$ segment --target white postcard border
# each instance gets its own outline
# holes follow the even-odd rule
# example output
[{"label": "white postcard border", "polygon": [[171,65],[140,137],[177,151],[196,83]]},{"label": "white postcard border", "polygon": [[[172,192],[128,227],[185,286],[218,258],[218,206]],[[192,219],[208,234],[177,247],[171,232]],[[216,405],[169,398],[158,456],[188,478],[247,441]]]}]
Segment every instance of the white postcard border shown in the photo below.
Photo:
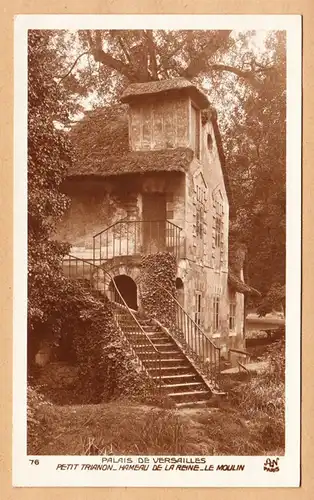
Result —
[{"label": "white postcard border", "polygon": [[[299,486],[300,478],[300,351],[301,323],[301,106],[302,99],[301,77],[301,16],[292,15],[89,15],[20,15],[15,17],[14,97],[14,286],[13,387],[13,486],[165,486],[169,487],[248,486],[268,487]],[[45,456],[29,457],[26,450],[26,366],[27,268],[27,45],[27,29],[102,29],[106,27],[113,29],[159,28],[170,29],[239,29],[287,30],[287,241],[286,358],[286,452],[284,457],[279,457],[280,470],[275,474],[264,471],[265,457],[206,457],[207,464],[219,465],[224,464],[245,464],[245,471],[205,471],[201,472],[161,471],[157,475],[152,471],[81,471],[78,466],[75,470],[56,470],[57,464],[101,464],[102,457]],[[152,469],[155,457],[149,457]],[[30,460],[39,460],[38,466]]]}]

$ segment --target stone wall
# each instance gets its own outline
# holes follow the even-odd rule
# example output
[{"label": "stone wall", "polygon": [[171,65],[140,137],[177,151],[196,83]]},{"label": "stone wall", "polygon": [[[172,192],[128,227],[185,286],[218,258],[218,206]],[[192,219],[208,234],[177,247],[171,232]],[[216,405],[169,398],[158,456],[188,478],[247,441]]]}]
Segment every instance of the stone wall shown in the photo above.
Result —
[{"label": "stone wall", "polygon": [[72,246],[72,253],[83,258],[92,258],[93,235],[102,230],[116,221],[126,216],[128,207],[128,199],[122,199],[118,196],[111,193],[112,186],[99,178],[98,182],[86,179],[83,183],[76,180],[68,180],[64,190],[70,199],[70,206],[57,228],[56,238],[60,240],[69,242]]},{"label": "stone wall", "polygon": [[[70,208],[64,216],[57,229],[56,239],[69,242],[72,246],[71,253],[80,258],[91,259],[93,255],[93,236],[118,221],[125,218],[129,220],[138,221],[142,220],[142,193],[166,193],[166,216],[169,221],[183,228],[184,223],[185,205],[185,179],[184,174],[177,172],[172,172],[165,174],[155,173],[129,176],[125,178],[117,177],[108,181],[99,179],[98,182],[87,180],[83,183],[72,180],[67,182],[67,193],[71,200]],[[101,242],[105,256],[110,257],[141,252],[141,225],[133,224],[119,224],[116,228],[111,230],[107,240],[105,234]],[[99,253],[100,239],[96,239],[96,258],[100,257]],[[113,238],[115,242],[115,248],[113,248]]]},{"label": "stone wall", "polygon": [[[222,356],[227,357],[228,347],[243,347],[243,298],[242,294],[236,294],[236,327],[233,332],[229,332],[229,317],[230,297],[227,283],[228,277],[228,243],[229,221],[229,206],[219,157],[212,124],[208,123],[202,127],[200,159],[194,158],[190,169],[186,177],[186,203],[184,216],[185,220],[186,258],[180,261],[178,269],[178,276],[182,279],[184,287],[184,307],[194,320],[197,307],[197,293],[201,294],[201,326],[206,334],[222,349]],[[215,228],[217,212],[220,214],[222,222],[221,241],[221,246],[216,248],[215,239]],[[214,297],[219,297],[219,329],[214,329]],[[197,230],[197,212],[199,208],[203,211],[203,219],[202,236]]]}]

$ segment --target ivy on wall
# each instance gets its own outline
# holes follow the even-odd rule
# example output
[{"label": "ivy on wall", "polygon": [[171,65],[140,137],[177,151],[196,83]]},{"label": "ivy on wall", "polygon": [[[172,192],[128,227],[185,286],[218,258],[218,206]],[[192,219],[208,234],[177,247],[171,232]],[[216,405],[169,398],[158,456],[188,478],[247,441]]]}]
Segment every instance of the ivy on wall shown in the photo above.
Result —
[{"label": "ivy on wall", "polygon": [[150,381],[145,373],[141,371],[136,359],[122,333],[117,326],[114,320],[109,301],[98,305],[94,308],[86,310],[81,314],[82,326],[73,339],[73,347],[76,354],[77,363],[80,369],[79,374],[80,379],[79,386],[79,391],[85,394],[85,402],[94,403],[111,400],[122,396],[130,398],[145,398],[150,391]]},{"label": "ivy on wall", "polygon": [[[76,380],[72,387],[71,404],[95,404],[111,400],[121,396],[129,399],[148,400],[152,398],[153,386],[146,372],[141,371],[138,362],[125,338],[115,322],[109,299],[101,300],[95,298],[77,282],[68,282],[67,294],[64,298],[62,308],[58,312],[58,318],[60,325],[60,336],[59,347],[56,352],[56,359],[67,360],[76,367]],[[68,400],[68,390],[63,391],[62,384],[60,380],[60,388],[50,387],[46,376],[46,388],[42,388],[42,392],[46,394],[53,401],[60,404],[66,404]],[[44,371],[45,367],[39,370]]]},{"label": "ivy on wall", "polygon": [[142,306],[145,314],[156,319],[165,318],[169,321],[174,321],[175,315],[175,311],[173,302],[163,288],[167,289],[174,297],[176,293],[175,282],[176,277],[177,265],[175,257],[169,253],[161,252],[160,253],[143,256],[141,264],[142,273],[139,282],[139,286]]}]

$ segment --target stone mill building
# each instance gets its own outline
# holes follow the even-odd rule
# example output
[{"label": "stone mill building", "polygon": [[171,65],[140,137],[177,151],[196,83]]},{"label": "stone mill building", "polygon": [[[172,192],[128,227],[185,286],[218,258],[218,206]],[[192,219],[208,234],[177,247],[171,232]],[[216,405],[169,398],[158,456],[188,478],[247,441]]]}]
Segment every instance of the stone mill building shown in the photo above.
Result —
[{"label": "stone mill building", "polygon": [[[235,268],[231,269],[228,250],[229,216],[232,210],[232,202],[224,153],[215,110],[211,106],[205,94],[189,81],[180,78],[155,82],[130,84],[121,96],[121,105],[89,112],[71,131],[75,160],[62,187],[71,199],[71,206],[59,227],[57,238],[70,242],[72,255],[108,269],[127,305],[135,312],[141,309],[140,279],[141,273],[140,256],[167,251],[176,258],[177,272],[175,285],[177,290],[176,299],[187,315],[220,350],[220,355],[227,360],[230,348],[244,348],[244,296],[255,291],[243,282],[241,255]],[[107,292],[113,286],[108,277],[104,284]]]}]

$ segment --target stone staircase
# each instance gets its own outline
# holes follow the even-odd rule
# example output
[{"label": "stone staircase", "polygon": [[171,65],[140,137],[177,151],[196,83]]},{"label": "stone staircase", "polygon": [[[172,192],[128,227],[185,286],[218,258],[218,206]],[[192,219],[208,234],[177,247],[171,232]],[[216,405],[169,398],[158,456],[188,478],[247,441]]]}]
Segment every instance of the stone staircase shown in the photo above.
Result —
[{"label": "stone staircase", "polygon": [[[155,324],[153,320],[142,316],[136,313],[137,320],[145,332],[147,336],[137,334],[132,336],[132,331],[134,326],[130,320],[129,314],[126,310],[124,314],[119,314],[118,324],[131,344],[133,349],[148,373],[156,382],[161,382],[161,391],[173,401],[176,407],[203,406],[207,405],[212,395],[212,390],[185,355],[177,344],[159,325]],[[153,346],[161,353],[160,364],[157,365]],[[152,343],[153,347],[149,342],[148,337]]]},{"label": "stone staircase", "polygon": [[[172,331],[165,326],[137,311],[130,309],[116,287],[116,294],[109,298],[105,290],[105,274],[112,278],[105,269],[86,260],[70,255],[64,259],[63,266],[64,274],[70,279],[79,281],[94,296],[102,301],[106,295],[111,301],[115,320],[131,346],[135,354],[141,362],[141,366],[156,383],[156,385],[166,396],[172,400],[176,407],[190,407],[212,405],[214,400],[225,394],[219,390],[216,371],[220,362],[217,356],[219,349],[208,340],[208,349],[213,348],[212,352],[208,350],[213,367],[205,370],[200,368],[191,355],[176,337],[172,335]],[[196,331],[197,326],[189,316],[183,311],[184,320],[182,324],[188,327],[188,331]]]}]

